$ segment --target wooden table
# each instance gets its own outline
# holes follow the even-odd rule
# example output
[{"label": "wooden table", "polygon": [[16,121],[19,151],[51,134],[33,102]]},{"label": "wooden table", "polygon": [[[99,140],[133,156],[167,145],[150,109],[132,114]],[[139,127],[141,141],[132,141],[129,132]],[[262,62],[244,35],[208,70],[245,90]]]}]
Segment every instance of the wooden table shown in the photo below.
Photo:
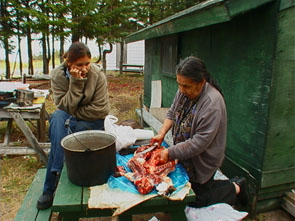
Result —
[{"label": "wooden table", "polygon": [[39,104],[35,104],[30,108],[17,107],[9,108],[4,108],[0,109],[0,118],[8,121],[5,134],[4,141],[0,146],[1,147],[9,147],[9,141],[12,125],[13,120],[14,120],[23,133],[33,149],[37,152],[41,159],[46,166],[48,159],[46,154],[40,146],[39,142],[25,122],[25,120],[37,120],[38,124],[39,140],[44,142],[46,137],[45,130],[46,132],[45,106],[45,102]]},{"label": "wooden table", "polygon": [[[52,212],[59,212],[62,216],[64,221],[70,220],[72,221],[79,220],[79,218],[90,217],[95,217],[112,216],[112,209],[88,209],[88,201],[90,194],[89,188],[85,187],[81,187],[71,183],[68,178],[65,166],[62,171],[58,186],[56,192],[55,197],[52,208]],[[195,201],[195,195],[192,189],[183,201],[172,201],[167,199],[163,197],[156,197],[142,203],[130,209],[119,216],[119,220],[132,220],[132,215],[137,214],[143,214],[161,212],[165,212],[170,214],[171,220],[178,220],[176,221],[186,220],[184,212],[185,207],[187,202]]]},{"label": "wooden table", "polygon": [[127,64],[122,64],[122,72],[131,72],[142,73],[144,72],[144,68],[143,65],[139,65]]}]

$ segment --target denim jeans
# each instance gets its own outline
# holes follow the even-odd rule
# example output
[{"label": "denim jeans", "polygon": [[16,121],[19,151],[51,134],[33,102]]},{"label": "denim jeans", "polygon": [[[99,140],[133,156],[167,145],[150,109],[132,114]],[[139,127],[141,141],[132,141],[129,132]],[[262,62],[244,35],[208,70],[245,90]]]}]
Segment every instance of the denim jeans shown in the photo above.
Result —
[{"label": "denim jeans", "polygon": [[[51,144],[51,148],[48,161],[46,176],[43,189],[43,193],[47,193],[52,195],[55,191],[57,183],[57,174],[61,174],[60,173],[63,167],[64,161],[64,153],[63,149],[61,145],[61,140],[71,132],[73,133],[75,132],[87,130],[104,130],[104,119],[100,119],[93,121],[89,121],[79,120],[75,118],[66,112],[61,110],[56,110],[52,115],[50,119],[50,124],[49,133]],[[67,122],[69,123],[69,127],[66,127],[65,124]]]}]

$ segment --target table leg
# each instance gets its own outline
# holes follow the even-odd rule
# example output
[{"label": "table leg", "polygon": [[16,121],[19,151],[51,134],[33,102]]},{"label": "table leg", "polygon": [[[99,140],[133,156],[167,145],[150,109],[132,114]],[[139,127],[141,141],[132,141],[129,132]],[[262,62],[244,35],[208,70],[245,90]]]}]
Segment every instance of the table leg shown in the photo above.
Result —
[{"label": "table leg", "polygon": [[30,129],[25,122],[23,118],[20,113],[16,112],[10,112],[11,115],[19,127],[22,131],[33,148],[38,154],[40,157],[43,163],[47,166],[48,158],[46,154],[40,146],[37,139],[36,138]]},{"label": "table leg", "polygon": [[169,212],[171,220],[174,221],[184,221],[188,220],[186,218],[185,211],[184,213],[185,206],[179,205],[180,208],[179,208],[172,212]]},{"label": "table leg", "polygon": [[132,215],[119,215],[119,221],[132,221]]},{"label": "table leg", "polygon": [[6,128],[4,140],[3,144],[4,146],[8,146],[10,141],[10,134],[12,129],[12,125],[13,119],[9,119],[7,123],[7,127]]},{"label": "table leg", "polygon": [[43,105],[40,113],[40,119],[38,121],[38,138],[40,142],[45,142],[46,140],[46,132],[45,134],[46,128],[46,123],[45,114],[46,116],[45,109],[45,105]]},{"label": "table leg", "polygon": [[75,215],[77,214],[66,213],[65,215],[64,213],[60,216],[62,216],[62,221],[79,221],[80,218]]}]

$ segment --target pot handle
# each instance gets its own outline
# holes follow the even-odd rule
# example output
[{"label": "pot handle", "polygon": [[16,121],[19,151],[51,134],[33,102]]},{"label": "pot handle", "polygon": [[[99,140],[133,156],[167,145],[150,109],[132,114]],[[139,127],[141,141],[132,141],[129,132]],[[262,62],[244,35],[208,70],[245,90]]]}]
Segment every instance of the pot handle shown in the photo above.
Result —
[{"label": "pot handle", "polygon": [[92,150],[88,148],[83,145],[75,135],[72,131],[70,127],[70,123],[72,116],[70,116],[65,122],[64,127],[65,125],[65,129],[66,127],[68,131],[68,135],[70,134],[74,135],[73,136],[76,140],[85,150],[85,152],[89,152]]}]

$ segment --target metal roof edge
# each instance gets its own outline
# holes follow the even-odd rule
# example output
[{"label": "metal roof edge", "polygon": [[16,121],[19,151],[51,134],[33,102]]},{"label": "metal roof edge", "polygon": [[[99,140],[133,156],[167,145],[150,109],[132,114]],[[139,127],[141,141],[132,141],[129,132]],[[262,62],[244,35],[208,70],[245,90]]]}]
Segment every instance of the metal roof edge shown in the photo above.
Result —
[{"label": "metal roof edge", "polygon": [[[197,14],[196,12],[200,13],[205,12],[204,10],[216,7],[216,8],[223,4],[227,12],[227,17],[223,17],[219,20],[209,21],[205,24],[200,24],[196,23],[194,27],[191,23],[189,28],[187,27],[179,28],[175,31],[168,34],[179,33],[177,32],[186,31],[195,28],[199,28],[231,20],[235,16],[245,13],[250,10],[257,8],[267,3],[271,2],[276,0],[214,0],[209,0],[198,4],[162,20],[145,28],[133,33],[129,35],[124,39],[126,43],[132,42],[145,39],[149,39],[166,35],[169,30],[172,30],[170,26],[173,26],[173,22],[179,21],[184,18],[188,16],[193,16]],[[166,31],[161,31],[160,29],[164,29]]]},{"label": "metal roof edge", "polygon": [[144,28],[129,35],[125,37],[125,41],[126,43],[135,41],[139,40],[143,40],[142,39],[132,40],[130,39],[135,38],[132,36],[135,36],[140,33],[145,32],[151,29],[153,29],[164,24],[172,21],[177,19],[195,12],[201,10],[205,8],[213,7],[215,5],[225,1],[226,0],[210,0],[203,2],[184,10],[166,18],[159,21],[151,25]]}]

